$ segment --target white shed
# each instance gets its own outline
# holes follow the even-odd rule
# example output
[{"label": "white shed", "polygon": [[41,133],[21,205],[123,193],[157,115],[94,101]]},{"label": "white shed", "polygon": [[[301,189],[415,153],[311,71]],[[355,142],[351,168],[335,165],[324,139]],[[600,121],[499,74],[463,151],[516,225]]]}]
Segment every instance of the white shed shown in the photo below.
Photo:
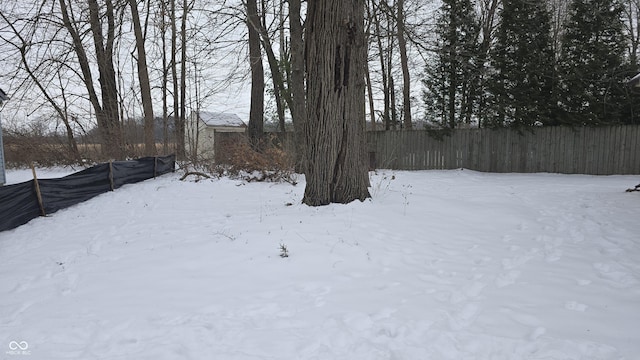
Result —
[{"label": "white shed", "polygon": [[198,112],[192,112],[186,122],[185,137],[186,152],[192,156],[197,155],[198,158],[211,159],[215,159],[216,139],[216,133],[246,133],[247,126],[238,115],[231,113],[217,112],[202,111]]},{"label": "white shed", "polygon": [[[2,129],[1,118],[0,120],[0,186],[4,185],[6,182],[5,166],[4,151],[3,143],[2,138]],[[0,107],[4,101],[8,100],[8,97],[5,92],[1,89],[0,90]]]}]

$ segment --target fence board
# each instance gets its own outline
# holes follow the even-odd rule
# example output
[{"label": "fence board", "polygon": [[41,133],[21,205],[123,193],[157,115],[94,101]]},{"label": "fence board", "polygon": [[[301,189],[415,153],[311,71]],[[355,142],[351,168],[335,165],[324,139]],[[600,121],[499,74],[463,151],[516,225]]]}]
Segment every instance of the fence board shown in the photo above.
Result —
[{"label": "fence board", "polygon": [[[612,129],[613,133],[613,137],[610,146],[614,146],[619,148],[622,141],[621,136],[621,128],[620,126],[616,126]],[[621,156],[616,157],[612,151],[609,158],[610,164],[610,169],[608,170],[612,171],[616,168],[620,167],[620,161],[619,159]]]},{"label": "fence board", "polygon": [[640,129],[636,128],[635,134],[629,133],[626,134],[626,138],[627,148],[625,152],[625,168],[630,169],[636,169],[640,168],[640,158],[637,150],[640,145],[640,140],[637,138],[640,137]]},{"label": "fence board", "polygon": [[633,166],[634,162],[634,156],[633,152],[637,145],[635,140],[640,134],[636,128],[636,133],[629,132],[625,132],[624,137],[624,143],[623,148],[624,146],[623,155],[623,168],[629,169]]}]

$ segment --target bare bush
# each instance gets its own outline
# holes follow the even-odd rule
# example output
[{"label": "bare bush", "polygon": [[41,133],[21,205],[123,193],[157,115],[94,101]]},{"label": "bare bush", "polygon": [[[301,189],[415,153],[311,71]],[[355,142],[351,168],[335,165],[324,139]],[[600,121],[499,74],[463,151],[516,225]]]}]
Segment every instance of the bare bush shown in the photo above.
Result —
[{"label": "bare bush", "polygon": [[46,167],[62,165],[81,165],[78,158],[69,149],[62,138],[55,136],[47,136],[29,135],[8,131],[3,138],[5,158],[8,167],[29,167],[31,164]]},{"label": "bare bush", "polygon": [[190,164],[183,164],[182,168],[188,172],[192,169],[196,171],[205,172],[219,178],[225,176],[250,182],[256,181],[285,182],[297,185],[297,175],[294,170],[294,159],[278,140],[276,136],[267,136],[256,145],[252,145],[245,134],[236,136],[227,136],[216,138],[215,161],[197,158],[192,158]]}]

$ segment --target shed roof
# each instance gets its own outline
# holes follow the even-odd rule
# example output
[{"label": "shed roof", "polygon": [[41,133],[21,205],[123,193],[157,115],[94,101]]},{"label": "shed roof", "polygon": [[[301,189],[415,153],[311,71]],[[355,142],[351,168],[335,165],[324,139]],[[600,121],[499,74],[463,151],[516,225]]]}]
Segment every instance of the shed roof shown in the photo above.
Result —
[{"label": "shed roof", "polygon": [[640,73],[639,73],[628,82],[629,86],[634,87],[640,87]]},{"label": "shed roof", "polygon": [[200,111],[199,114],[200,120],[202,120],[205,124],[209,126],[232,127],[246,127],[246,125],[237,114],[232,113],[216,112]]}]

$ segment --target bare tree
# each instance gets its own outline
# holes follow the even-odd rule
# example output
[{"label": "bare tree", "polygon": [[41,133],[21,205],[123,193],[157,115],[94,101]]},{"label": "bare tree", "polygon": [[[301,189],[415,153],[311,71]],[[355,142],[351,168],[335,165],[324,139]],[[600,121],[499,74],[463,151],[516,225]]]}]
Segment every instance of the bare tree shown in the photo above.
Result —
[{"label": "bare tree", "polygon": [[632,66],[638,66],[638,55],[640,44],[640,0],[625,0],[625,25],[629,40],[629,61]]},{"label": "bare tree", "polygon": [[[291,101],[285,88],[283,74],[280,67],[280,63],[277,58],[273,49],[271,37],[269,33],[269,27],[267,24],[267,9],[266,1],[264,0],[262,2],[261,22],[257,24],[251,23],[253,25],[260,35],[261,45],[265,52],[271,75],[278,119],[279,127],[281,131],[285,132],[285,100],[289,105]],[[279,52],[283,52],[286,50],[281,47]],[[282,28],[283,24],[279,24],[279,28]],[[250,16],[248,20],[252,20]]]},{"label": "bare tree", "polygon": [[[72,13],[65,0],[59,0],[60,10],[62,15],[63,25],[71,37],[74,51],[82,73],[82,79],[88,93],[90,101],[94,109],[103,144],[103,152],[108,156],[114,158],[122,158],[124,154],[123,140],[118,109],[118,93],[116,83],[116,74],[113,62],[115,31],[116,26],[115,21],[116,11],[112,0],[105,0],[105,6],[102,11],[96,0],[88,0],[89,16],[89,32],[93,40],[99,76],[100,96],[94,85],[93,76],[91,70],[91,63],[88,56],[81,36],[82,32],[77,26],[76,20],[71,17]],[[103,23],[106,23],[106,29],[103,29]]]},{"label": "bare tree", "polygon": [[250,138],[253,143],[257,144],[263,135],[264,93],[264,72],[262,62],[262,58],[259,32],[253,24],[259,24],[260,22],[256,0],[248,0],[246,3],[248,34],[249,34],[249,57],[252,77],[251,78],[251,100],[248,129]]},{"label": "bare tree", "polygon": [[163,154],[167,154],[169,150],[168,112],[168,103],[167,99],[168,93],[168,88],[169,68],[167,60],[167,47],[166,38],[168,29],[167,28],[167,15],[168,9],[166,0],[161,0],[160,8],[157,21],[159,26],[161,45],[160,49],[162,61],[161,66],[161,84],[162,106],[163,142]]},{"label": "bare tree", "polygon": [[[365,71],[366,89],[369,109],[369,113],[371,121],[371,125],[370,129],[373,131],[376,131],[376,119],[375,106],[372,83],[371,74],[369,63],[369,59],[367,59]],[[365,23],[366,21],[365,32],[367,36],[367,53],[372,43],[370,39],[371,35],[371,28],[373,21],[370,3],[367,0]]]},{"label": "bare tree", "polygon": [[372,1],[371,6],[372,6],[371,19],[374,25],[374,38],[377,46],[378,56],[381,72],[381,80],[383,96],[383,103],[384,105],[382,115],[382,119],[385,129],[389,131],[392,127],[390,110],[391,106],[391,101],[390,97],[391,91],[390,82],[388,78],[389,71],[388,66],[388,59],[385,59],[385,49],[383,45],[383,39],[388,38],[388,35],[383,34],[382,21],[382,16],[380,8],[380,4],[376,4]]},{"label": "bare tree", "polygon": [[480,52],[479,85],[477,89],[479,120],[479,127],[483,127],[487,108],[487,100],[485,94],[488,70],[487,65],[491,50],[498,19],[498,11],[501,0],[481,0],[479,3],[480,29],[480,33],[482,37],[480,41]]},{"label": "bare tree", "polygon": [[410,75],[408,63],[407,46],[405,37],[404,4],[404,0],[398,0],[397,5],[397,15],[396,19],[397,25],[397,35],[400,55],[403,78],[403,108],[404,128],[408,129],[412,129],[411,95],[410,84]]},{"label": "bare tree", "polygon": [[58,59],[43,59],[42,66],[48,61],[53,64],[57,64],[55,68],[46,67],[45,72],[51,73],[55,73],[59,86],[62,105],[57,101],[46,84],[42,83],[45,78],[43,72],[32,68],[31,64],[28,58],[30,50],[34,44],[33,36],[36,31],[37,23],[43,19],[28,19],[13,20],[8,17],[6,13],[0,11],[0,17],[4,22],[3,30],[0,34],[5,33],[11,34],[11,36],[0,35],[0,39],[13,48],[19,53],[20,62],[22,67],[27,74],[28,78],[21,82],[25,90],[33,84],[45,98],[48,103],[54,110],[63,123],[65,128],[68,148],[73,158],[82,164],[82,158],[79,152],[77,144],[70,121],[70,116],[68,110],[68,103],[66,95],[64,83],[61,75],[63,66],[63,62]]},{"label": "bare tree", "polygon": [[178,46],[177,41],[179,34],[177,28],[177,17],[176,0],[169,0],[169,6],[171,29],[171,74],[173,93],[173,112],[175,132],[176,142],[176,157],[183,160],[185,156],[185,125],[180,114],[180,92],[178,70],[179,65],[177,59]]},{"label": "bare tree", "polygon": [[552,44],[554,51],[555,56],[557,59],[560,55],[560,51],[561,47],[560,41],[562,36],[562,32],[567,16],[567,12],[568,0],[548,0],[548,5],[551,17],[551,34]]},{"label": "bare tree", "polygon": [[362,201],[369,197],[367,165],[365,159],[364,73],[367,49],[364,31],[364,0],[343,1],[339,0],[328,0],[321,2],[309,2],[306,25],[307,97],[309,111],[305,133],[306,155],[307,159],[306,174],[307,183],[303,200],[305,204],[315,206],[333,203],[347,203],[357,199]]},{"label": "bare tree", "polygon": [[[173,111],[176,145],[176,156],[179,158],[185,158],[185,133],[186,111],[186,94],[187,48],[187,23],[188,17],[191,7],[191,3],[187,0],[183,0],[181,4],[182,10],[179,21],[180,25],[180,31],[178,31],[178,6],[175,0],[170,0],[169,7],[171,30],[171,78],[173,86]],[[180,59],[178,62],[178,52],[180,52]],[[178,46],[178,38],[180,41],[180,46]],[[178,69],[180,73],[178,77]]]},{"label": "bare tree", "polygon": [[155,141],[153,105],[151,95],[151,88],[148,71],[147,64],[145,46],[145,38],[143,34],[136,0],[129,0],[129,4],[131,9],[132,20],[136,42],[137,53],[138,57],[136,61],[140,86],[144,115],[144,152],[146,156],[156,155]]},{"label": "bare tree", "polygon": [[188,0],[183,0],[182,6],[181,27],[180,35],[181,39],[181,60],[180,95],[180,109],[178,117],[177,115],[178,122],[176,128],[176,137],[181,139],[182,143],[182,147],[178,149],[177,154],[184,154],[184,139],[186,116],[186,104],[187,78],[186,74],[187,70],[187,20],[191,7],[191,2]]},{"label": "bare tree", "polygon": [[293,121],[296,140],[296,152],[297,156],[296,163],[296,169],[303,172],[305,167],[304,158],[304,136],[303,138],[304,127],[307,117],[305,86],[304,52],[303,29],[301,21],[301,0],[289,0],[289,14],[291,45],[291,57],[290,61],[291,67],[290,89],[291,95],[291,102],[290,109]]}]

